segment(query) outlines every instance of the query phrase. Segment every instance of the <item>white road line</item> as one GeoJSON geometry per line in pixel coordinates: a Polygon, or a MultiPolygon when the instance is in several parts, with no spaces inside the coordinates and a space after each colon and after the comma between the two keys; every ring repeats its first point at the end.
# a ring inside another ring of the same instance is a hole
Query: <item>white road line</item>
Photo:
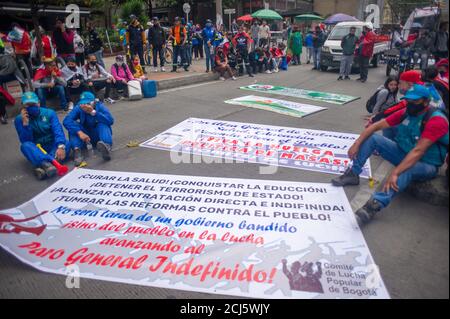
{"type": "Polygon", "coordinates": [[[187,89],[194,88],[211,84],[216,83],[221,83],[217,81],[207,81],[209,82],[205,82],[191,85],[183,86],[175,88],[163,90],[159,91],[160,94],[172,92],[183,90],[187,89]]]}

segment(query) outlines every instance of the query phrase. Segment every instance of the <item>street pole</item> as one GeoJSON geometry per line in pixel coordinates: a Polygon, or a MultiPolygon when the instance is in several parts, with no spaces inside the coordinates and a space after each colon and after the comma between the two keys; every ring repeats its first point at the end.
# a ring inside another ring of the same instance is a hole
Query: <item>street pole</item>
{"type": "Polygon", "coordinates": [[[219,26],[219,25],[223,23],[222,14],[222,9],[223,11],[222,4],[222,0],[216,0],[216,24],[218,28],[219,26]]]}

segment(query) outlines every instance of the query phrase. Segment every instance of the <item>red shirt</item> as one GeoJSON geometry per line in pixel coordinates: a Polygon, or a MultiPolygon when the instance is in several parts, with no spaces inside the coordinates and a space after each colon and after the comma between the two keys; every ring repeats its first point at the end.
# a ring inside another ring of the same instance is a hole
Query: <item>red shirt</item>
{"type": "MultiPolygon", "coordinates": [[[[440,116],[433,116],[425,125],[424,130],[422,133],[421,138],[430,140],[435,143],[436,142],[447,134],[449,129],[449,124],[447,120],[440,116]]],[[[405,114],[406,110],[407,109],[403,109],[394,113],[385,119],[390,126],[396,126],[400,124],[405,114]]]]}

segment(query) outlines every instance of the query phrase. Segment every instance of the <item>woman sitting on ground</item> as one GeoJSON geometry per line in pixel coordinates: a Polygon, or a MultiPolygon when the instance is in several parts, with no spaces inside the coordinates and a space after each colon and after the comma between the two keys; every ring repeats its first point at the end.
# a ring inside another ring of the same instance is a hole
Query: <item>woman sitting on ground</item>
{"type": "Polygon", "coordinates": [[[147,80],[147,76],[145,75],[144,70],[140,63],[140,59],[138,55],[135,55],[132,61],[132,65],[130,67],[131,72],[132,70],[133,75],[136,79],[140,81],[147,80]]]}
{"type": "Polygon", "coordinates": [[[225,79],[225,74],[228,73],[229,77],[233,79],[233,80],[237,80],[236,79],[230,66],[228,63],[228,59],[225,53],[224,52],[222,47],[218,47],[217,50],[215,57],[215,69],[220,75],[220,80],[224,81],[225,79]]]}

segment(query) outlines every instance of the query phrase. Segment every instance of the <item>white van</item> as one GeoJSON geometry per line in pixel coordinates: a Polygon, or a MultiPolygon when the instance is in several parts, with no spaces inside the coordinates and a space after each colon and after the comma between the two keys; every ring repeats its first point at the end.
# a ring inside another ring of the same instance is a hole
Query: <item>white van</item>
{"type": "MultiPolygon", "coordinates": [[[[340,66],[340,62],[342,58],[342,54],[341,41],[350,31],[351,26],[356,28],[356,35],[358,38],[361,36],[364,26],[368,26],[372,24],[369,22],[354,21],[352,22],[343,22],[339,23],[332,29],[325,42],[322,48],[320,62],[322,71],[326,71],[329,68],[337,68],[340,66]]],[[[380,58],[383,52],[387,51],[389,48],[389,41],[383,42],[376,42],[374,48],[374,52],[371,62],[374,67],[377,67],[380,58]]],[[[358,68],[358,62],[356,58],[353,64],[354,68],[358,68]]]]}

